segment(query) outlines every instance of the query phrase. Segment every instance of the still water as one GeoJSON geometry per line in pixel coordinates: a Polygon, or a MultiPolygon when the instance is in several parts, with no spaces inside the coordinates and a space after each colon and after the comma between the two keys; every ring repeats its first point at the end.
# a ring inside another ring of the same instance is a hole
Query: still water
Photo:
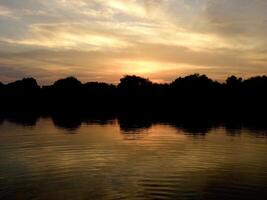
{"type": "Polygon", "coordinates": [[[49,118],[40,118],[35,125],[13,123],[7,120],[0,125],[0,199],[38,199],[42,200],[53,199],[79,199],[198,199],[205,200],[212,199],[216,200],[243,199],[267,199],[267,135],[265,131],[256,131],[244,129],[232,130],[219,126],[210,130],[206,133],[194,134],[174,126],[162,123],[156,123],[142,129],[131,128],[127,129],[121,127],[117,120],[112,120],[106,123],[90,122],[75,128],[67,128],[56,126],[54,121],[49,118]]]}

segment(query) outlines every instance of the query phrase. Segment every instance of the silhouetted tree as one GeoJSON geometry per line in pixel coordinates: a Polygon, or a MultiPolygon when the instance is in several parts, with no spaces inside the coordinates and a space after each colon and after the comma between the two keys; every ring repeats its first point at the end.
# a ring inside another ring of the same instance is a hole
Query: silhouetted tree
{"type": "Polygon", "coordinates": [[[153,83],[148,79],[137,76],[124,76],[117,86],[111,84],[95,82],[82,83],[74,77],[68,77],[57,81],[52,85],[39,87],[35,79],[31,78],[27,78],[4,85],[0,83],[0,100],[3,112],[11,110],[15,111],[19,110],[34,111],[44,113],[52,113],[65,112],[77,113],[81,112],[100,113],[108,112],[112,113],[116,112],[124,114],[130,112],[141,115],[148,113],[155,115],[159,114],[172,116],[181,115],[187,115],[189,116],[198,114],[205,115],[213,115],[217,113],[227,118],[234,117],[241,117],[242,114],[255,116],[260,113],[261,115],[267,111],[267,76],[258,76],[243,80],[234,76],[228,77],[225,83],[220,83],[209,78],[205,75],[195,74],[178,78],[170,84],[163,84],[153,83]]]}
{"type": "Polygon", "coordinates": [[[149,104],[150,104],[152,100],[153,84],[150,80],[137,76],[131,76],[127,75],[121,79],[119,85],[118,84],[119,96],[119,103],[123,108],[125,110],[132,109],[136,109],[140,110],[149,109],[149,104]]]}
{"type": "Polygon", "coordinates": [[[146,89],[151,87],[152,86],[152,82],[148,79],[143,78],[138,76],[132,75],[134,76],[127,75],[120,79],[120,82],[118,86],[119,89],[131,91],[132,90],[146,89]]]}
{"type": "Polygon", "coordinates": [[[84,104],[88,106],[86,107],[91,110],[93,109],[98,111],[103,110],[115,110],[116,105],[117,101],[116,96],[116,86],[111,84],[95,82],[88,82],[83,85],[84,93],[85,93],[84,104]]]}
{"type": "Polygon", "coordinates": [[[68,90],[68,91],[72,90],[76,90],[81,88],[82,84],[81,82],[74,77],[68,77],[64,79],[61,79],[55,82],[52,87],[55,89],[62,90],[68,90]]]}
{"type": "Polygon", "coordinates": [[[231,76],[229,77],[228,77],[226,81],[226,85],[229,87],[239,87],[240,86],[242,82],[242,78],[238,78],[235,76],[231,76]]]}
{"type": "Polygon", "coordinates": [[[54,84],[40,88],[35,79],[31,78],[24,79],[7,84],[0,84],[0,124],[4,119],[24,125],[34,125],[40,114],[52,115],[55,125],[69,129],[74,130],[80,126],[82,122],[92,123],[101,120],[103,124],[116,117],[119,119],[121,130],[125,132],[130,131],[138,132],[139,129],[148,128],[154,124],[159,122],[171,124],[176,127],[192,134],[204,134],[209,132],[210,128],[217,126],[222,122],[229,127],[235,126],[240,127],[267,129],[266,125],[267,99],[267,76],[258,76],[243,80],[234,76],[228,77],[224,83],[220,83],[212,80],[205,75],[194,74],[192,75],[178,78],[170,84],[163,84],[153,83],[148,79],[136,76],[126,76],[122,78],[117,86],[111,84],[95,82],[82,83],[74,77],[70,77],[56,81],[54,84]],[[101,116],[106,116],[103,120],[101,116]]]}
{"type": "Polygon", "coordinates": [[[24,78],[24,79],[13,82],[6,85],[6,89],[11,93],[18,93],[25,94],[34,93],[40,89],[40,87],[38,85],[36,80],[32,78],[24,78]]]}
{"type": "Polygon", "coordinates": [[[0,83],[0,104],[4,104],[1,102],[3,102],[4,92],[5,85],[1,82],[0,83]]]}
{"type": "Polygon", "coordinates": [[[4,109],[8,107],[13,110],[26,110],[32,108],[36,109],[38,105],[39,100],[40,88],[37,83],[35,79],[31,78],[24,78],[24,79],[13,82],[8,84],[4,86],[3,99],[5,105],[4,109]]]}
{"type": "Polygon", "coordinates": [[[241,99],[243,99],[242,89],[243,91],[243,82],[242,78],[238,78],[235,76],[231,76],[226,79],[226,83],[224,85],[225,90],[223,106],[226,105],[228,106],[223,109],[227,110],[231,110],[235,112],[233,113],[237,113],[241,112],[243,106],[245,106],[244,102],[246,101],[241,99]]]}
{"type": "Polygon", "coordinates": [[[68,78],[58,80],[51,86],[47,86],[42,88],[43,92],[42,91],[43,96],[42,101],[43,99],[43,105],[46,105],[47,109],[56,110],[66,111],[70,111],[77,110],[81,105],[82,107],[81,102],[83,98],[82,85],[82,83],[75,78],[73,77],[66,77],[68,78]]]}
{"type": "Polygon", "coordinates": [[[4,88],[4,85],[1,81],[0,83],[0,90],[1,92],[4,88]]]}
{"type": "Polygon", "coordinates": [[[246,80],[242,82],[242,96],[250,105],[248,109],[250,108],[250,110],[259,113],[260,111],[263,113],[267,111],[266,103],[267,99],[267,77],[265,76],[256,76],[258,77],[253,77],[246,80]]]}
{"type": "Polygon", "coordinates": [[[188,112],[189,110],[194,111],[204,111],[208,104],[211,111],[215,110],[219,103],[218,100],[220,99],[221,85],[217,82],[210,79],[205,75],[194,74],[194,75],[187,76],[182,78],[178,78],[170,84],[171,90],[171,96],[170,100],[172,101],[172,105],[176,103],[184,106],[179,107],[175,107],[181,111],[188,112]]]}

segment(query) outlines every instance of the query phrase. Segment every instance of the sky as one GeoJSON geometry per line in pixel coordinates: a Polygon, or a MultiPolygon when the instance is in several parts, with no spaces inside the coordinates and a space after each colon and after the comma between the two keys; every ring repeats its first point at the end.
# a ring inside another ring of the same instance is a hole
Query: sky
{"type": "Polygon", "coordinates": [[[122,76],[134,74],[148,78],[156,82],[169,82],[178,77],[195,73],[206,74],[210,77],[220,81],[231,75],[246,77],[267,74],[267,0],[261,0],[44,0],[0,0],[0,81],[5,83],[26,77],[35,77],[40,84],[49,84],[60,78],[75,76],[83,82],[98,81],[117,83],[122,76]]]}

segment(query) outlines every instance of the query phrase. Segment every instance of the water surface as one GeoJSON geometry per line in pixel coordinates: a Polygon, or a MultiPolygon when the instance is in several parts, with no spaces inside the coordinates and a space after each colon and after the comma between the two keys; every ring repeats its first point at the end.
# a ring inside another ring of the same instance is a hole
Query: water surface
{"type": "Polygon", "coordinates": [[[149,199],[221,199],[225,200],[234,199],[267,199],[267,135],[264,130],[230,129],[219,126],[206,132],[200,131],[191,132],[179,127],[162,123],[151,124],[140,129],[134,125],[129,127],[122,126],[118,120],[112,120],[105,123],[96,122],[84,123],[76,127],[60,127],[58,123],[50,118],[40,118],[36,124],[26,123],[16,123],[6,120],[0,126],[0,199],[36,199],[40,200],[55,199],[149,199]]]}

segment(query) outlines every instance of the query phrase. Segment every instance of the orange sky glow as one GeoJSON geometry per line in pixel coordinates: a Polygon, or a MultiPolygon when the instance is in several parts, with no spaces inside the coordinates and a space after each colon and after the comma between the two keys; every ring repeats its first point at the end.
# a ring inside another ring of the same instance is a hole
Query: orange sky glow
{"type": "Polygon", "coordinates": [[[92,81],[103,81],[113,83],[117,83],[122,76],[128,74],[136,74],[158,82],[169,82],[177,77],[195,73],[203,73],[217,80],[223,80],[231,74],[244,77],[267,74],[267,51],[266,47],[267,39],[267,2],[263,0],[129,0],[22,0],[0,0],[0,81],[8,82],[25,77],[34,77],[42,84],[48,84],[66,76],[75,76],[83,82],[92,81]]]}

